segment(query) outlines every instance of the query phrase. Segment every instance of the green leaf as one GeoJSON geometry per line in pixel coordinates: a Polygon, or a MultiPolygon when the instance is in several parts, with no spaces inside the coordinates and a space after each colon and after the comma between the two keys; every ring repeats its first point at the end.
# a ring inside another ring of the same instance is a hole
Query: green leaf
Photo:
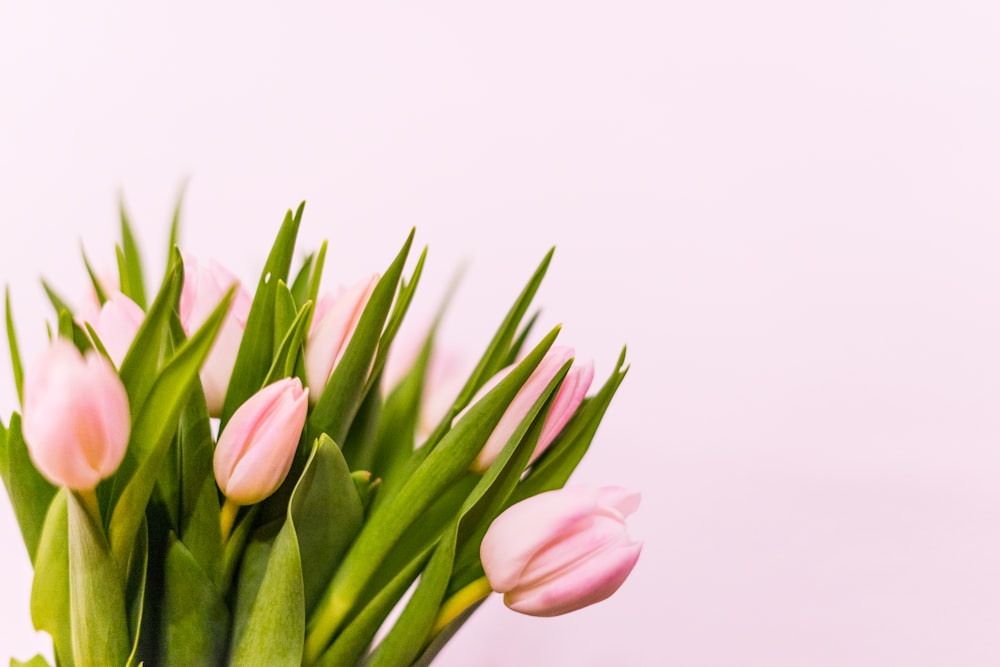
{"type": "Polygon", "coordinates": [[[166,266],[169,267],[173,259],[174,254],[174,250],[179,244],[179,240],[180,222],[184,197],[188,183],[185,179],[182,183],[177,196],[170,225],[167,248],[166,266]]]}
{"type": "Polygon", "coordinates": [[[31,461],[21,430],[21,416],[14,412],[10,420],[10,424],[2,444],[0,467],[4,472],[3,479],[31,561],[35,561],[45,519],[49,507],[58,490],[39,473],[31,461]]]}
{"type": "Polygon", "coordinates": [[[54,497],[47,511],[34,564],[34,574],[30,600],[31,617],[36,630],[48,632],[52,638],[57,662],[61,667],[72,667],[74,663],[72,641],[70,609],[69,554],[67,492],[61,488],[54,497]]]}
{"type": "Polygon", "coordinates": [[[339,667],[356,664],[363,656],[379,628],[402,596],[403,596],[426,563],[429,556],[429,550],[422,553],[414,552],[406,565],[397,572],[390,582],[375,594],[365,598],[363,608],[346,626],[330,647],[317,646],[311,655],[307,644],[307,654],[303,664],[315,667],[339,667]]]}
{"type": "Polygon", "coordinates": [[[298,365],[308,332],[307,326],[313,310],[312,302],[307,302],[298,312],[287,328],[285,335],[277,346],[271,367],[263,383],[265,386],[281,379],[295,376],[298,365]]]}
{"type": "Polygon", "coordinates": [[[220,430],[224,427],[235,410],[261,388],[271,366],[273,358],[276,297],[279,281],[288,282],[288,274],[304,206],[304,202],[294,215],[288,211],[263,269],[252,303],[223,408],[220,430]]]}
{"type": "Polygon", "coordinates": [[[363,506],[349,468],[340,450],[326,435],[320,437],[313,449],[312,455],[292,495],[289,512],[295,524],[302,565],[306,611],[310,611],[321,596],[342,556],[360,529],[364,518],[363,506]]]}
{"type": "Polygon", "coordinates": [[[56,313],[63,310],[71,312],[73,310],[43,278],[42,281],[42,285],[56,313]]]}
{"type": "Polygon", "coordinates": [[[409,667],[430,667],[438,654],[446,645],[464,624],[475,612],[485,600],[485,598],[468,607],[435,636],[425,650],[420,655],[409,667]]]}
{"type": "Polygon", "coordinates": [[[395,665],[408,665],[416,659],[430,640],[435,621],[445,597],[453,571],[457,549],[465,542],[481,540],[479,529],[483,532],[516,485],[522,471],[529,461],[544,425],[545,419],[558,387],[571,366],[568,362],[550,382],[510,438],[506,445],[465,501],[451,528],[438,544],[427,567],[423,572],[415,592],[391,630],[372,655],[367,667],[391,667],[395,665]]]}
{"type": "Polygon", "coordinates": [[[9,285],[5,291],[5,301],[6,329],[10,352],[12,372],[19,403],[23,405],[23,369],[22,362],[13,321],[9,285]]]}
{"type": "Polygon", "coordinates": [[[519,484],[508,504],[514,503],[542,492],[562,488],[585,454],[610,403],[628,370],[624,365],[626,352],[624,348],[612,373],[596,395],[585,400],[571,420],[538,460],[532,466],[527,476],[519,484]]]}
{"type": "Polygon", "coordinates": [[[144,522],[137,536],[136,544],[127,567],[127,574],[125,582],[125,599],[127,607],[129,635],[132,639],[131,653],[127,662],[128,667],[136,665],[139,651],[146,600],[146,589],[148,573],[149,555],[148,524],[144,522]]]}
{"type": "MultiPolygon", "coordinates": [[[[275,540],[285,521],[284,516],[258,526],[244,543],[245,547],[240,550],[241,559],[238,570],[238,579],[235,592],[235,600],[232,606],[232,635],[230,639],[230,646],[238,646],[242,641],[242,637],[248,625],[248,620],[258,597],[275,540]]],[[[234,553],[227,548],[226,556],[232,558],[234,553]]],[[[234,532],[234,537],[241,526],[246,526],[245,520],[234,532]]]]}
{"type": "Polygon", "coordinates": [[[123,199],[120,199],[119,206],[120,213],[122,242],[120,251],[117,252],[119,266],[121,291],[132,299],[145,311],[146,301],[142,262],[131,224],[130,223],[123,199]]]}
{"type": "Polygon", "coordinates": [[[313,438],[325,432],[336,442],[344,443],[350,426],[365,396],[365,389],[379,342],[414,235],[412,230],[401,250],[377,283],[360,318],[346,350],[334,370],[321,394],[309,419],[309,432],[313,438]]]}
{"type": "MultiPolygon", "coordinates": [[[[178,255],[165,275],[163,283],[121,364],[120,375],[128,395],[133,422],[146,400],[159,373],[159,369],[170,340],[170,323],[177,306],[183,280],[183,266],[178,255]]],[[[136,458],[127,451],[126,461],[136,458]]]]}
{"type": "Polygon", "coordinates": [[[84,264],[99,304],[103,305],[109,298],[101,282],[91,264],[81,243],[81,252],[84,264]]]}
{"type": "Polygon", "coordinates": [[[233,649],[230,664],[236,667],[299,667],[302,661],[305,622],[303,581],[300,556],[294,523],[289,516],[280,530],[269,553],[266,569],[248,618],[233,649]]]}
{"type": "Polygon", "coordinates": [[[414,472],[396,494],[377,506],[346,556],[311,621],[309,632],[314,644],[326,643],[332,636],[357,602],[359,595],[404,532],[440,494],[467,470],[496,426],[512,400],[551,346],[558,333],[557,327],[543,339],[532,352],[484,397],[471,408],[414,472]]]}
{"type": "Polygon", "coordinates": [[[115,482],[125,484],[120,496],[111,498],[112,511],[109,532],[113,553],[118,563],[123,563],[128,554],[167,454],[182,412],[199,380],[198,372],[209,352],[229,306],[233,293],[231,289],[203,325],[177,352],[156,378],[147,398],[134,420],[129,445],[130,450],[141,452],[134,473],[128,478],[120,478],[121,470],[114,475],[115,482]]]}
{"type": "Polygon", "coordinates": [[[27,661],[21,661],[15,658],[11,658],[10,663],[10,667],[50,667],[49,662],[40,654],[34,656],[27,661]]]}
{"type": "Polygon", "coordinates": [[[209,575],[202,569],[186,546],[171,532],[168,538],[162,608],[162,637],[160,658],[157,664],[211,667],[222,663],[225,654],[229,624],[229,611],[222,596],[209,575]]]}
{"type": "Polygon", "coordinates": [[[68,494],[69,582],[73,656],[77,665],[124,665],[130,653],[124,595],[118,569],[102,531],[73,494],[68,494]]]}
{"type": "Polygon", "coordinates": [[[354,418],[342,448],[343,454],[352,470],[370,470],[375,464],[375,454],[376,434],[381,420],[382,400],[381,392],[376,390],[368,392],[354,418]]]}
{"type": "Polygon", "coordinates": [[[296,274],[291,284],[291,292],[296,304],[301,305],[309,300],[310,280],[316,259],[315,253],[309,253],[305,258],[302,265],[296,274]]]}
{"type": "Polygon", "coordinates": [[[456,398],[452,407],[420,449],[419,461],[438,444],[451,427],[452,421],[468,404],[487,380],[503,368],[510,354],[511,345],[521,321],[528,309],[546,273],[554,252],[554,248],[548,252],[507,314],[477,365],[456,398]]]}

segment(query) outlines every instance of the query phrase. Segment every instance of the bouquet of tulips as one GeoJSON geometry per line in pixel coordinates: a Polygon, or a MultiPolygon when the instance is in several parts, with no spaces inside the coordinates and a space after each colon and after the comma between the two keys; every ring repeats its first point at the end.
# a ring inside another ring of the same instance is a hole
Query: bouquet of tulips
{"type": "MultiPolygon", "coordinates": [[[[385,364],[421,276],[426,248],[405,276],[413,232],[385,271],[329,298],[319,296],[326,244],[293,269],[294,248],[303,209],[287,213],[252,296],[222,266],[200,263],[176,249],[178,214],[174,215],[167,268],[155,295],[147,292],[136,239],[123,208],[117,278],[100,278],[84,256],[93,289],[90,302],[75,310],[48,284],[44,285],[57,314],[40,358],[23,367],[8,297],[6,323],[19,408],[0,429],[0,471],[34,568],[30,610],[35,627],[52,635],[56,665],[84,667],[126,665],[394,666],[426,665],[492,590],[517,612],[541,616],[562,614],[602,600],[616,591],[635,565],[641,546],[626,535],[625,518],[638,506],[638,495],[621,487],[563,487],[586,450],[625,372],[623,352],[609,378],[588,397],[594,368],[574,362],[572,349],[554,345],[558,328],[533,341],[530,305],[549,264],[550,251],[508,312],[478,363],[449,400],[442,401],[429,381],[439,317],[417,344],[405,371],[389,382],[385,364]]],[[[43,656],[11,665],[48,665],[43,656]]]]}

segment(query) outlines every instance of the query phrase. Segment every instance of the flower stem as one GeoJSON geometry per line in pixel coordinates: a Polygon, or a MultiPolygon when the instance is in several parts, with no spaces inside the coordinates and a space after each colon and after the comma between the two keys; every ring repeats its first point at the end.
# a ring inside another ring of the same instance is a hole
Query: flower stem
{"type": "Polygon", "coordinates": [[[234,526],[236,518],[241,506],[233,502],[227,497],[221,509],[220,522],[221,534],[223,543],[227,542],[234,526]]]}
{"type": "Polygon", "coordinates": [[[96,493],[96,489],[89,489],[87,490],[78,490],[77,494],[84,507],[93,520],[96,527],[101,530],[103,525],[98,500],[96,493]]]}
{"type": "Polygon", "coordinates": [[[481,577],[464,587],[443,603],[434,624],[431,634],[435,636],[471,606],[486,598],[493,591],[486,577],[481,577]]]}

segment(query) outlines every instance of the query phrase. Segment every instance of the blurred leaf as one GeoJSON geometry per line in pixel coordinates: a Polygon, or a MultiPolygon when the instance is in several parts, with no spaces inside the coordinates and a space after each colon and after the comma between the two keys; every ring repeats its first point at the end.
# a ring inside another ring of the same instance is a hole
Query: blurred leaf
{"type": "Polygon", "coordinates": [[[235,410],[263,386],[273,359],[276,298],[279,282],[287,280],[297,234],[304,206],[304,201],[294,215],[288,211],[264,267],[254,296],[223,407],[220,430],[224,427],[235,410]]]}
{"type": "Polygon", "coordinates": [[[368,392],[357,412],[346,437],[342,450],[351,470],[370,470],[375,462],[375,443],[376,433],[381,421],[382,403],[382,397],[381,392],[376,390],[368,392]]]}
{"type": "Polygon", "coordinates": [[[521,350],[526,342],[538,319],[541,311],[535,311],[522,328],[513,342],[508,352],[507,356],[502,363],[501,368],[512,365],[516,362],[521,350]]]}
{"type": "Polygon", "coordinates": [[[287,328],[285,335],[277,346],[271,367],[263,383],[265,386],[281,379],[296,376],[296,371],[307,335],[307,325],[314,307],[311,302],[307,302],[298,312],[287,328]]]}
{"type": "Polygon", "coordinates": [[[438,654],[461,628],[464,624],[475,612],[485,600],[485,598],[468,607],[442,630],[437,634],[433,638],[426,648],[409,667],[430,667],[438,654]]]}
{"type": "Polygon", "coordinates": [[[11,658],[10,663],[10,667],[50,667],[49,662],[40,654],[34,656],[27,661],[21,661],[15,658],[11,658]]]}
{"type": "Polygon", "coordinates": [[[207,573],[203,571],[185,545],[171,532],[168,540],[165,567],[165,588],[163,597],[161,653],[157,664],[212,667],[222,663],[225,654],[229,624],[229,611],[222,596],[207,573]]]}
{"type": "Polygon", "coordinates": [[[509,356],[512,342],[519,326],[546,273],[554,252],[554,247],[546,255],[522,291],[504,319],[480,360],[456,398],[452,407],[418,451],[417,463],[433,449],[449,430],[454,419],[468,404],[486,381],[504,367],[504,363],[509,356]]]}
{"type": "Polygon", "coordinates": [[[57,292],[42,278],[42,285],[56,313],[62,310],[71,311],[73,310],[57,292]]]}
{"type": "Polygon", "coordinates": [[[341,443],[345,441],[350,425],[364,397],[364,391],[379,342],[414,235],[412,230],[401,250],[377,283],[364,309],[353,334],[342,357],[336,365],[309,418],[309,430],[310,438],[318,437],[320,433],[326,433],[336,442],[341,443]]]}
{"type": "Polygon", "coordinates": [[[309,300],[310,280],[316,259],[315,253],[309,253],[305,258],[295,277],[292,282],[290,290],[296,305],[300,306],[309,300]]]}
{"type": "Polygon", "coordinates": [[[118,258],[121,288],[121,292],[127,295],[144,310],[146,309],[146,300],[142,262],[131,224],[130,224],[123,197],[119,202],[122,242],[120,251],[115,252],[118,258]]]}
{"type": "Polygon", "coordinates": [[[46,515],[49,507],[58,489],[40,474],[31,461],[21,430],[21,416],[13,412],[0,452],[0,468],[3,472],[2,476],[31,561],[34,563],[46,515]]]}
{"type": "Polygon", "coordinates": [[[553,343],[559,331],[557,327],[545,337],[532,352],[484,397],[469,409],[435,449],[414,472],[396,494],[374,508],[372,515],[351,547],[329,587],[309,629],[313,644],[331,639],[343,619],[358,601],[359,595],[404,532],[440,494],[468,469],[514,397],[553,343]]]}
{"type": "Polygon", "coordinates": [[[130,667],[136,664],[142,632],[143,616],[146,604],[146,590],[148,571],[149,552],[148,529],[145,521],[138,533],[135,546],[126,569],[127,573],[125,588],[125,599],[127,610],[129,635],[132,639],[131,653],[127,662],[130,667]]]}
{"type": "Polygon", "coordinates": [[[172,216],[169,231],[166,262],[165,266],[169,268],[174,256],[174,249],[179,246],[180,226],[180,222],[183,202],[187,186],[187,180],[185,179],[180,186],[172,216]]]}
{"type": "Polygon", "coordinates": [[[86,271],[89,277],[96,296],[98,301],[98,304],[102,306],[108,300],[109,296],[92,266],[81,243],[81,253],[86,271]]]}
{"type": "Polygon", "coordinates": [[[512,495],[508,505],[545,491],[562,488],[587,451],[609,405],[629,368],[624,366],[626,350],[623,349],[610,376],[595,396],[585,400],[568,424],[531,468],[512,495]]]}
{"type": "Polygon", "coordinates": [[[559,386],[571,366],[568,362],[550,382],[513,433],[503,449],[466,499],[450,528],[436,547],[427,568],[422,572],[418,586],[401,614],[385,638],[376,649],[368,662],[368,667],[391,667],[397,665],[408,665],[417,659],[430,640],[436,619],[447,592],[454,568],[456,552],[465,541],[481,539],[481,533],[503,505],[530,459],[544,425],[545,419],[559,386]]]}
{"type": "Polygon", "coordinates": [[[13,320],[9,285],[5,291],[5,301],[6,329],[10,352],[12,373],[18,398],[19,404],[23,404],[23,367],[13,320]]]}
{"type": "Polygon", "coordinates": [[[68,519],[70,612],[74,661],[80,665],[125,665],[130,653],[124,595],[118,568],[101,529],[79,502],[73,493],[67,496],[68,519]]]}

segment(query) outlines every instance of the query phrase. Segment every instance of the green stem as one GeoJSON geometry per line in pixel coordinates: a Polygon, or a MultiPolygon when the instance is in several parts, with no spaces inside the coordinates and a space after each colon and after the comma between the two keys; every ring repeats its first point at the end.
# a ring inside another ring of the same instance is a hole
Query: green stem
{"type": "Polygon", "coordinates": [[[432,630],[432,637],[440,632],[472,605],[484,599],[493,591],[486,577],[481,577],[460,590],[442,604],[432,630]]]}
{"type": "Polygon", "coordinates": [[[77,491],[77,495],[86,510],[93,520],[96,527],[103,532],[103,525],[97,496],[96,489],[90,489],[88,490],[81,490],[77,491]]]}
{"type": "Polygon", "coordinates": [[[221,509],[220,524],[223,545],[227,542],[232,531],[238,513],[241,506],[233,502],[227,497],[221,509]]]}

